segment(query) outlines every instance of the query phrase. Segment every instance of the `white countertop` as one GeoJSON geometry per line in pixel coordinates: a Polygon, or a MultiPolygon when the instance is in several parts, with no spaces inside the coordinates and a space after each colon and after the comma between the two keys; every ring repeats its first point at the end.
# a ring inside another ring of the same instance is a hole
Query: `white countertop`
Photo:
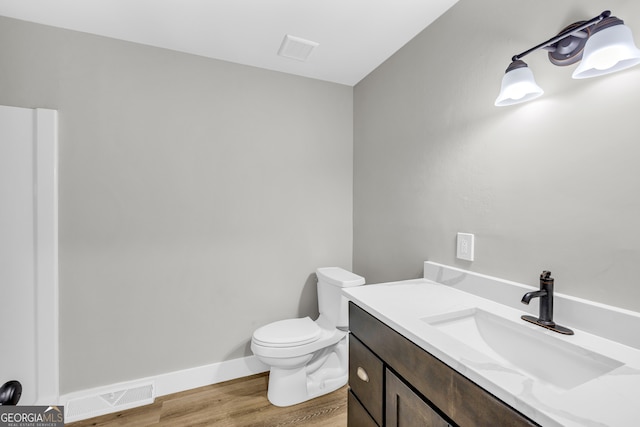
{"type": "MultiPolygon", "coordinates": [[[[640,350],[578,329],[570,324],[561,324],[574,330],[575,335],[565,336],[525,322],[520,319],[526,307],[521,310],[445,285],[426,279],[411,280],[370,285],[343,289],[344,293],[349,299],[381,321],[506,403],[543,426],[599,427],[604,426],[630,427],[640,424],[640,350]],[[569,389],[564,389],[509,369],[496,369],[495,363],[488,363],[486,356],[422,320],[427,317],[470,308],[477,308],[522,324],[542,335],[550,335],[555,339],[566,340],[578,346],[621,362],[621,366],[604,375],[569,389]]],[[[613,327],[624,327],[624,325],[609,325],[613,327]]]]}

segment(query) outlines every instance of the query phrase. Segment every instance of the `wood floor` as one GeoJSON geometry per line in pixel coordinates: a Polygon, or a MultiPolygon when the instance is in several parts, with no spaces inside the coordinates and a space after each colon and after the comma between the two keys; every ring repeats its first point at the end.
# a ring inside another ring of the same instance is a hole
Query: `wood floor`
{"type": "Polygon", "coordinates": [[[158,397],[153,404],[121,412],[67,424],[71,427],[100,426],[204,426],[237,427],[257,427],[294,426],[301,425],[313,427],[345,427],[347,423],[347,385],[334,392],[300,404],[284,408],[275,407],[268,402],[266,395],[268,375],[265,373],[165,396],[158,397]]]}

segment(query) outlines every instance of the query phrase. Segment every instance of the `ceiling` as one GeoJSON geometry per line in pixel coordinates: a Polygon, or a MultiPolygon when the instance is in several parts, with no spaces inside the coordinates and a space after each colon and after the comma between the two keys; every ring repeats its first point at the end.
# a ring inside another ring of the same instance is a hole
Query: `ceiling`
{"type": "Polygon", "coordinates": [[[19,19],[228,61],[353,86],[451,7],[458,0],[0,0],[0,15],[19,19]],[[286,34],[319,43],[305,62],[277,55],[286,34]]]}

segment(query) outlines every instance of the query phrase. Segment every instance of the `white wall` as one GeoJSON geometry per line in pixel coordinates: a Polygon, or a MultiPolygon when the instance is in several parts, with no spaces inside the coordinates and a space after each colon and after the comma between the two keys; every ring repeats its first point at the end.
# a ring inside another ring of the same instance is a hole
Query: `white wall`
{"type": "Polygon", "coordinates": [[[0,105],[0,312],[7,323],[0,329],[0,342],[3,350],[0,354],[0,385],[12,379],[22,384],[21,405],[45,404],[56,401],[58,396],[58,305],[57,258],[57,113],[52,110],[18,108],[0,105]]]}
{"type": "Polygon", "coordinates": [[[10,380],[18,380],[23,388],[20,404],[34,404],[37,397],[36,354],[36,317],[35,302],[36,278],[35,239],[34,166],[34,110],[12,108],[0,105],[0,202],[3,206],[0,210],[0,279],[0,312],[7,323],[0,330],[0,342],[3,350],[0,354],[0,385],[10,380]]]}
{"type": "Polygon", "coordinates": [[[609,7],[630,26],[640,44],[640,3],[632,1],[537,1],[463,0],[356,86],[354,93],[355,116],[354,213],[354,268],[371,282],[420,277],[422,261],[430,260],[537,286],[541,270],[552,270],[558,292],[640,311],[640,245],[640,187],[638,117],[640,109],[640,67],[597,79],[571,80],[572,67],[560,68],[549,63],[543,50],[525,58],[546,93],[539,101],[508,108],[493,107],[502,76],[512,56],[548,39],[572,22],[591,18],[609,7]],[[471,263],[455,259],[455,238],[458,231],[476,233],[476,260],[471,263]]]}
{"type": "Polygon", "coordinates": [[[314,272],[317,267],[331,265],[352,268],[352,88],[4,18],[0,18],[0,104],[58,109],[59,113],[60,175],[60,392],[64,393],[228,360],[251,354],[248,345],[254,328],[276,319],[317,314],[314,272]]]}

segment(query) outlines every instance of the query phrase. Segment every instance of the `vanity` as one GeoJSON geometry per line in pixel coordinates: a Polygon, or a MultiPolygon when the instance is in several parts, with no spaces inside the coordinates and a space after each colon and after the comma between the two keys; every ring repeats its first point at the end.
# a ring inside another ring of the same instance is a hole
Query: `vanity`
{"type": "Polygon", "coordinates": [[[519,317],[523,314],[536,314],[537,304],[523,305],[520,300],[532,287],[433,263],[426,262],[424,279],[369,285],[343,290],[350,302],[348,425],[353,426],[550,426],[631,426],[640,422],[640,406],[636,397],[640,386],[640,314],[556,293],[556,319],[575,330],[575,335],[565,336],[526,322],[519,317]]]}

